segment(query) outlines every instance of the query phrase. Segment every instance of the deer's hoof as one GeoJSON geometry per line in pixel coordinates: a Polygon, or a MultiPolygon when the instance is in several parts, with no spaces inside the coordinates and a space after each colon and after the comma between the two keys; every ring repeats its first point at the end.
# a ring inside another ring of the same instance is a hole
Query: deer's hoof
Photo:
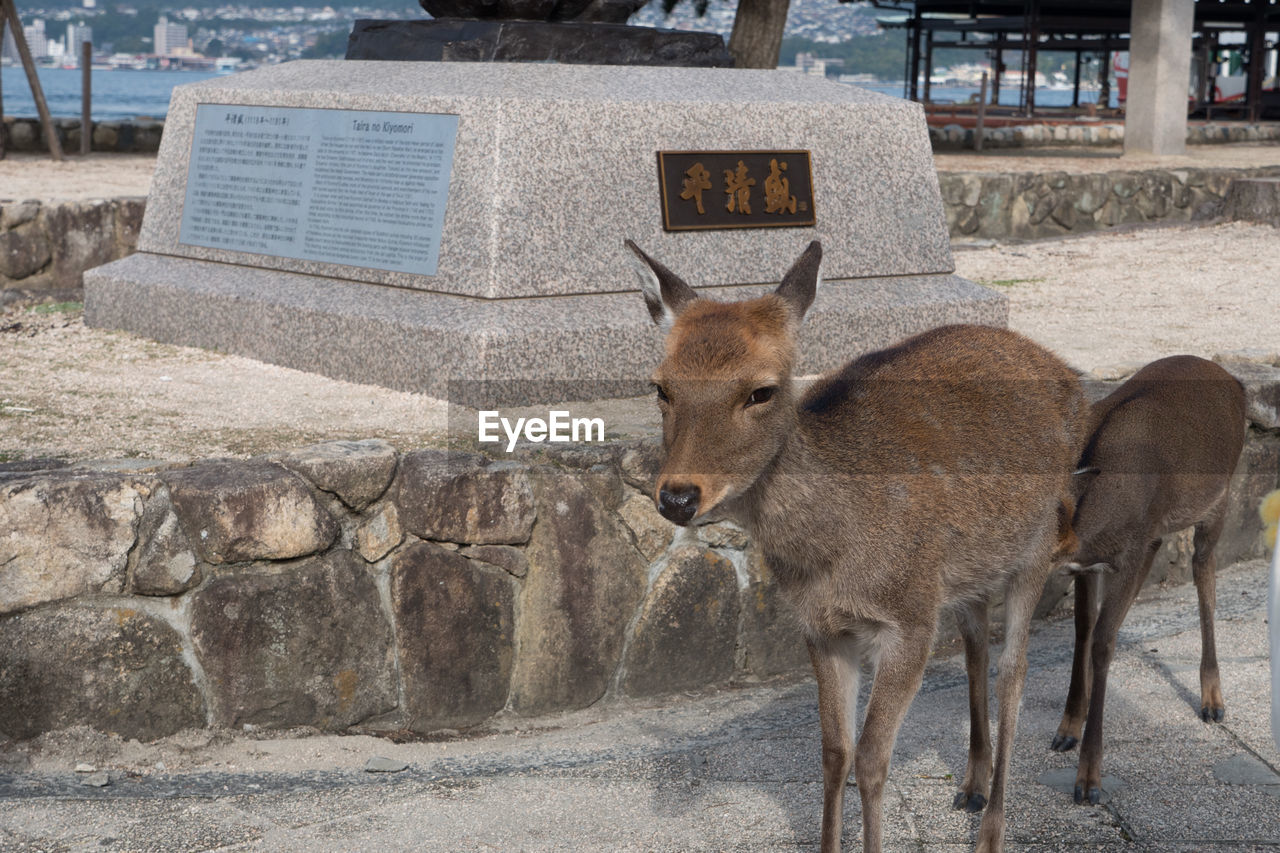
{"type": "Polygon", "coordinates": [[[1101,800],[1102,793],[1100,788],[1091,786],[1086,789],[1081,785],[1076,785],[1074,791],[1074,800],[1076,804],[1081,805],[1087,803],[1091,805],[1098,805],[1101,800]]]}
{"type": "Polygon", "coordinates": [[[1070,735],[1056,734],[1051,743],[1051,748],[1053,751],[1066,752],[1074,748],[1078,742],[1078,738],[1070,735]]]}
{"type": "Polygon", "coordinates": [[[1205,722],[1222,722],[1225,717],[1225,708],[1218,706],[1215,707],[1203,706],[1200,712],[1201,719],[1205,722]]]}
{"type": "Polygon", "coordinates": [[[1100,787],[1091,786],[1086,789],[1083,785],[1077,784],[1074,789],[1074,802],[1077,804],[1082,804],[1099,805],[1102,793],[1100,787]]]}
{"type": "Polygon", "coordinates": [[[983,810],[987,802],[987,798],[983,795],[979,793],[970,794],[961,789],[957,794],[953,801],[953,807],[958,810],[962,809],[969,813],[977,813],[983,810]]]}

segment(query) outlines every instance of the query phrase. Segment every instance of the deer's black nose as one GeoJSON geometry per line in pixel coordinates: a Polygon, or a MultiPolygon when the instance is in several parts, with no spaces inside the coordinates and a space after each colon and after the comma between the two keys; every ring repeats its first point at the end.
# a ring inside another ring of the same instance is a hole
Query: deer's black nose
{"type": "Polygon", "coordinates": [[[658,508],[662,516],[677,524],[686,525],[697,513],[700,501],[700,487],[692,485],[686,486],[674,486],[670,489],[663,488],[659,491],[658,508]]]}

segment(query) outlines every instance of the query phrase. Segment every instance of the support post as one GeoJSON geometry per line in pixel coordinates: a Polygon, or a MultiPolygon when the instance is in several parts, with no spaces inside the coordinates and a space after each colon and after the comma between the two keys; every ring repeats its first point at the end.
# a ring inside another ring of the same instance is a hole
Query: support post
{"type": "Polygon", "coordinates": [[[922,27],[922,17],[918,5],[914,12],[913,26],[911,30],[911,43],[909,51],[910,75],[908,83],[909,93],[908,100],[919,101],[918,83],[920,67],[920,43],[922,27]]]}
{"type": "Polygon", "coordinates": [[[1255,5],[1255,17],[1248,30],[1248,58],[1247,81],[1248,115],[1250,123],[1257,123],[1261,118],[1266,50],[1266,20],[1267,6],[1258,1],[1255,5]]]}
{"type": "Polygon", "coordinates": [[[63,160],[63,152],[54,127],[30,51],[25,38],[14,0],[0,0],[0,9],[6,17],[13,32],[13,36],[33,97],[43,128],[47,146],[51,157],[56,161],[63,160]]]}
{"type": "Polygon", "coordinates": [[[82,101],[80,139],[80,153],[87,156],[90,152],[92,140],[91,99],[91,70],[92,44],[88,41],[82,41],[80,45],[80,57],[82,88],[82,101]]]}
{"type": "Polygon", "coordinates": [[[1185,152],[1188,95],[1194,11],[1194,0],[1133,0],[1131,12],[1130,64],[1126,105],[1124,153],[1143,153],[1159,155],[1181,154],[1185,152]]]}
{"type": "Polygon", "coordinates": [[[1078,47],[1075,52],[1075,60],[1073,89],[1072,108],[1079,108],[1079,99],[1081,78],[1082,66],[1082,52],[1078,47]]]}
{"type": "Polygon", "coordinates": [[[931,81],[933,66],[933,31],[929,30],[926,37],[926,43],[924,67],[924,94],[923,99],[924,103],[931,103],[931,81]]]}
{"type": "Polygon", "coordinates": [[[1029,0],[1028,6],[1030,11],[1029,20],[1027,53],[1028,52],[1027,66],[1024,70],[1026,90],[1026,112],[1029,118],[1035,115],[1036,78],[1038,61],[1038,42],[1040,33],[1039,20],[1039,0],[1029,0]]]}
{"type": "Polygon", "coordinates": [[[974,134],[974,150],[978,152],[982,151],[983,143],[985,117],[988,82],[988,74],[983,72],[981,80],[980,90],[974,134]]]}

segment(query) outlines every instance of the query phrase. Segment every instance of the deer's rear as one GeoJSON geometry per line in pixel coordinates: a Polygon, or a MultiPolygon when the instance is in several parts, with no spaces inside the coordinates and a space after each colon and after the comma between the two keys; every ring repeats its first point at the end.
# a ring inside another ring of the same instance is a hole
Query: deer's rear
{"type": "Polygon", "coordinates": [[[1239,382],[1219,366],[1194,356],[1175,356],[1150,363],[1092,409],[1092,433],[1080,463],[1087,471],[1078,480],[1078,503],[1073,524],[1080,543],[1074,557],[1076,638],[1071,683],[1063,719],[1050,747],[1061,752],[1071,749],[1083,737],[1075,794],[1076,802],[1099,803],[1103,721],[1107,677],[1119,628],[1150,569],[1163,535],[1195,525],[1193,572],[1199,600],[1202,640],[1200,716],[1207,722],[1222,721],[1225,712],[1217,664],[1213,623],[1215,588],[1213,551],[1225,519],[1230,481],[1245,438],[1245,397],[1239,382]]]}

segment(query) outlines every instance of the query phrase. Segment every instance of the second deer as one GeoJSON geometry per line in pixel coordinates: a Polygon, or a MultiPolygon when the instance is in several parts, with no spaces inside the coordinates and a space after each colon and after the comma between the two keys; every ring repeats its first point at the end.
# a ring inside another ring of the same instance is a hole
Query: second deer
{"type": "Polygon", "coordinates": [[[845,782],[853,769],[861,799],[864,850],[880,851],[882,803],[894,741],[923,676],[941,613],[949,608],[959,616],[969,678],[970,736],[968,767],[954,805],[983,814],[977,846],[981,852],[1003,848],[1004,797],[1026,666],[1026,649],[1031,613],[1064,542],[1069,540],[1070,475],[1086,436],[1088,408],[1075,374],[1050,352],[1008,330],[973,326],[942,327],[860,358],[798,395],[793,383],[798,332],[818,288],[821,246],[812,242],[772,294],[732,304],[701,299],[683,280],[628,241],[639,262],[642,289],[652,317],[666,332],[666,356],[653,376],[662,415],[665,455],[653,497],[662,515],[679,525],[697,524],[715,513],[730,514],[746,524],[799,619],[817,678],[824,782],[822,851],[840,850],[845,782]],[[998,665],[999,728],[993,762],[988,719],[988,601],[1000,589],[1006,594],[1006,644],[998,665]],[[855,750],[855,705],[863,664],[874,666],[874,680],[855,750]]]}
{"type": "Polygon", "coordinates": [[[1083,737],[1074,794],[1075,802],[1100,802],[1103,717],[1108,673],[1120,626],[1148,573],[1164,535],[1195,525],[1193,574],[1198,596],[1202,639],[1200,715],[1205,722],[1222,721],[1225,711],[1216,656],[1214,632],[1215,582],[1214,548],[1222,530],[1227,507],[1229,483],[1244,443],[1246,400],[1240,383],[1217,364],[1192,356],[1173,356],[1148,364],[1092,409],[1092,433],[1082,456],[1073,527],[1079,543],[1071,567],[1075,572],[1075,644],[1071,682],[1063,718],[1050,747],[1068,752],[1083,737]]]}

